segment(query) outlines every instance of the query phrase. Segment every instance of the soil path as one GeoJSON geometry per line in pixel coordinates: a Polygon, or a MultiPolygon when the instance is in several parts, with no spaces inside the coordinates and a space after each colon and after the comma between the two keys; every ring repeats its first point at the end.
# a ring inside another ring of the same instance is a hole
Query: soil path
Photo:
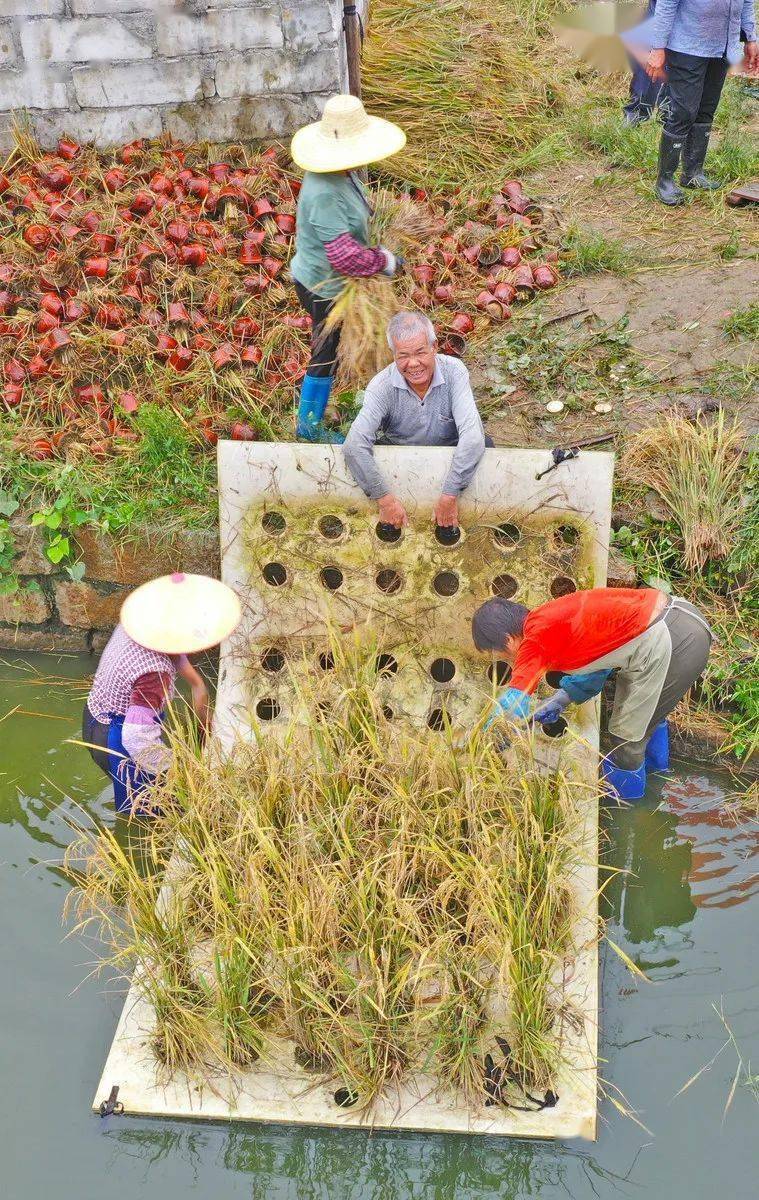
{"type": "MultiPolygon", "coordinates": [[[[739,414],[748,429],[759,429],[759,349],[751,339],[732,340],[721,326],[727,315],[759,298],[759,217],[754,210],[727,208],[721,198],[698,196],[681,210],[668,210],[654,203],[627,172],[612,172],[604,160],[590,160],[534,175],[526,186],[536,198],[552,197],[546,208],[546,224],[550,239],[557,242],[580,217],[584,227],[621,243],[640,262],[625,277],[604,273],[568,279],[544,306],[545,321],[558,318],[554,325],[556,346],[565,351],[591,331],[627,319],[631,353],[644,376],[605,417],[594,413],[590,395],[553,420],[545,412],[545,392],[539,397],[529,378],[505,375],[496,337],[475,369],[475,383],[497,399],[486,406],[488,431],[499,444],[560,444],[610,430],[619,433],[650,423],[658,412],[675,404],[693,410],[716,403],[739,414]],[[504,383],[516,385],[509,395],[503,395],[504,383]]],[[[566,398],[558,386],[556,398],[566,398]]]]}

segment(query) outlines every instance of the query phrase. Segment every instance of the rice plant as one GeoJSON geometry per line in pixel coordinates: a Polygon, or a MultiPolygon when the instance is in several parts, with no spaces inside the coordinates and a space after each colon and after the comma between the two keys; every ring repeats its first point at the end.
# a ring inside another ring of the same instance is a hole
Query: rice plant
{"type": "Polygon", "coordinates": [[[725,558],[729,553],[743,517],[742,494],[742,452],[745,438],[737,422],[727,423],[722,411],[714,421],[700,419],[694,422],[677,415],[667,415],[654,425],[632,436],[622,462],[622,472],[630,482],[652,488],[667,505],[679,527],[684,543],[684,563],[687,570],[701,572],[709,561],[725,558]]]}
{"type": "Polygon", "coordinates": [[[173,767],[155,797],[164,815],[134,834],[144,859],[142,867],[108,829],[80,828],[66,861],[75,886],[68,905],[78,931],[93,927],[107,944],[106,961],[125,973],[136,965],[135,983],[156,1011],[155,1057],[169,1075],[179,1070],[207,1077],[271,1061],[281,1038],[290,1039],[299,1067],[339,1082],[361,1110],[421,1071],[474,1106],[486,1095],[486,1064],[497,1053],[503,1080],[515,1088],[550,1088],[563,1061],[561,962],[573,949],[572,932],[577,913],[571,875],[581,853],[584,785],[537,767],[529,735],[515,745],[509,764],[481,731],[458,749],[450,730],[408,732],[384,718],[374,646],[335,637],[329,685],[290,668],[299,699],[290,723],[257,738],[222,761],[212,745],[203,753],[176,737],[173,767]]]}

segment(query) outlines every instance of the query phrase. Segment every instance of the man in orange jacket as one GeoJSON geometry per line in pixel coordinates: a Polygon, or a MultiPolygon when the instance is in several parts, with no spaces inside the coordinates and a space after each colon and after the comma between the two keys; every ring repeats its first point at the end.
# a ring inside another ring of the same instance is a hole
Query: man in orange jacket
{"type": "Polygon", "coordinates": [[[622,799],[640,799],[645,792],[646,766],[665,770],[669,759],[666,717],[705,669],[713,636],[707,622],[691,604],[655,589],[618,589],[600,588],[569,594],[530,611],[524,605],[497,597],[484,603],[473,615],[472,632],[476,648],[506,661],[512,667],[508,688],[500,695],[487,725],[500,718],[525,721],[530,714],[530,697],[546,672],[560,673],[559,688],[549,700],[534,711],[533,718],[544,723],[555,721],[568,703],[581,703],[598,694],[613,670],[617,672],[614,708],[608,725],[613,750],[601,765],[608,788],[622,799]]]}

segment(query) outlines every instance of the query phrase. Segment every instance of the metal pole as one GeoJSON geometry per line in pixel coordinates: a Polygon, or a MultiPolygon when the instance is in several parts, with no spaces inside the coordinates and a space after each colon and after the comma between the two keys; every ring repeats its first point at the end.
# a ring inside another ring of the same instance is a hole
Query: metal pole
{"type": "Polygon", "coordinates": [[[351,0],[343,0],[343,30],[344,30],[350,94],[361,98],[361,68],[360,64],[363,29],[360,15],[356,3],[351,0]]]}

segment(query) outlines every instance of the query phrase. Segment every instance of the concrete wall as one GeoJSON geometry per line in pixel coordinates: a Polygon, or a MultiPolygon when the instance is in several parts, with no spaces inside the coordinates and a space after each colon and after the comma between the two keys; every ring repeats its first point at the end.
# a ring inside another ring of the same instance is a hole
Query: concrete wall
{"type": "Polygon", "coordinates": [[[218,141],[282,136],[317,116],[327,95],[347,88],[341,0],[0,0],[0,145],[7,146],[13,110],[28,110],[36,134],[45,147],[52,147],[63,133],[104,146],[169,132],[182,139],[218,141]]]}

